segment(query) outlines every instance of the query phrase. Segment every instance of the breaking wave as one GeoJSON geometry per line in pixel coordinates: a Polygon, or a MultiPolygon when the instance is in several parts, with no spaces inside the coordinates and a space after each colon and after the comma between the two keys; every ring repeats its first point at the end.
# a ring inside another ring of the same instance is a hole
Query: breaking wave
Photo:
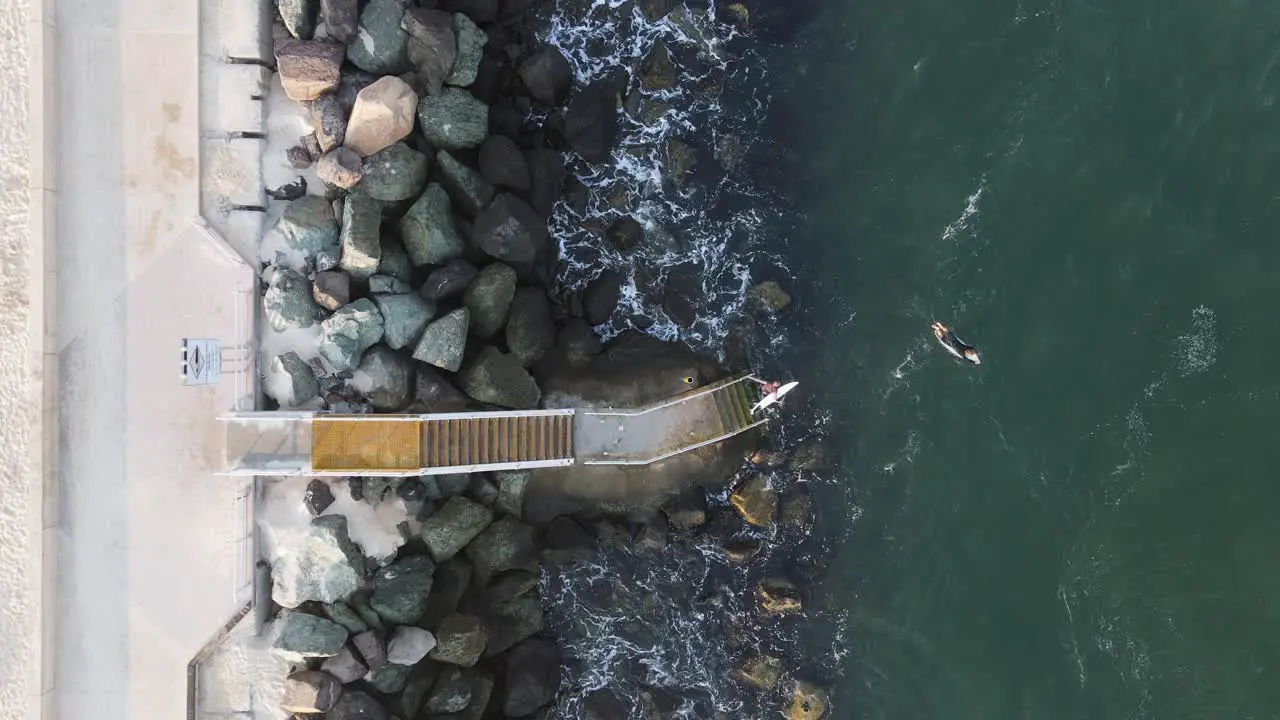
{"type": "Polygon", "coordinates": [[[579,161],[573,172],[588,191],[585,207],[560,202],[551,219],[551,228],[560,245],[560,285],[578,291],[607,269],[623,276],[622,298],[613,316],[596,330],[605,340],[630,327],[667,340],[681,340],[699,350],[718,353],[730,321],[742,312],[754,264],[767,259],[774,267],[783,265],[762,246],[767,225],[777,216],[771,199],[744,177],[742,163],[757,139],[769,102],[764,86],[765,65],[738,27],[718,21],[715,5],[694,11],[681,4],[660,20],[647,19],[639,3],[610,0],[581,1],[561,0],[551,18],[547,39],[566,55],[581,85],[621,72],[628,76],[626,108],[620,115],[619,137],[609,163],[594,164],[579,161]],[[658,42],[665,43],[673,62],[674,80],[668,88],[640,89],[638,66],[658,42]],[[605,240],[605,228],[627,216],[644,226],[645,242],[625,255],[605,240]]]}

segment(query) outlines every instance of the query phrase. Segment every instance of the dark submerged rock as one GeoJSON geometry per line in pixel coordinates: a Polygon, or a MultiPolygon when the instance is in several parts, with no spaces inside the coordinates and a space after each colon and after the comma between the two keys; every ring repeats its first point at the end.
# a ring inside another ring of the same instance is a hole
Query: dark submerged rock
{"type": "Polygon", "coordinates": [[[543,45],[520,64],[518,72],[527,89],[537,101],[550,105],[560,105],[568,97],[572,83],[572,68],[559,49],[551,45],[543,45]]]}
{"type": "Polygon", "coordinates": [[[584,160],[595,163],[604,162],[610,158],[618,134],[618,122],[617,103],[612,84],[606,81],[596,81],[579,92],[571,102],[565,117],[565,134],[570,145],[584,160]]]}
{"type": "Polygon", "coordinates": [[[593,325],[598,325],[608,322],[615,310],[620,298],[624,277],[616,271],[607,270],[589,284],[584,294],[583,301],[587,321],[593,325]]]}
{"type": "Polygon", "coordinates": [[[479,165],[481,173],[488,182],[515,190],[527,190],[530,186],[530,181],[528,164],[523,153],[515,142],[504,135],[491,135],[480,148],[479,165]]]}
{"type": "Polygon", "coordinates": [[[534,287],[521,287],[516,290],[507,322],[506,331],[507,345],[510,351],[524,366],[529,367],[546,355],[554,346],[556,335],[555,326],[551,316],[551,309],[544,290],[534,287]]]}
{"type": "Polygon", "coordinates": [[[554,645],[544,640],[529,639],[514,646],[508,654],[506,664],[507,672],[502,704],[504,713],[509,717],[521,717],[530,715],[553,700],[560,684],[560,657],[554,645]]]}

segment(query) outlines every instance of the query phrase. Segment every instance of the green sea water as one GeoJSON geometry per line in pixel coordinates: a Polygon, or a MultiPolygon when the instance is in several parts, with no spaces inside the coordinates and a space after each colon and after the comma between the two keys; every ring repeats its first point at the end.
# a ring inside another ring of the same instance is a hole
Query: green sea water
{"type": "Polygon", "coordinates": [[[1280,5],[1253,0],[827,0],[772,58],[777,112],[788,116],[802,224],[787,240],[798,282],[795,311],[809,328],[790,369],[816,403],[832,413],[829,431],[844,463],[838,483],[821,487],[821,525],[837,548],[819,604],[848,612],[843,674],[833,689],[837,718],[992,720],[1004,718],[1270,718],[1280,716],[1280,476],[1276,473],[1280,401],[1280,5]],[[984,354],[982,367],[959,365],[935,344],[927,329],[932,319],[949,322],[984,354]]]}

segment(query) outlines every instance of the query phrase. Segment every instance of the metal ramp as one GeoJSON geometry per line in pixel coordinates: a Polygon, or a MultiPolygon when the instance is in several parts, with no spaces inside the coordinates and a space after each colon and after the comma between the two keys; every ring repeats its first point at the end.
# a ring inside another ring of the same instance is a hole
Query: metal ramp
{"type": "Polygon", "coordinates": [[[732,437],[767,422],[766,418],[752,415],[751,408],[760,398],[757,382],[748,375],[739,375],[638,409],[579,411],[575,429],[576,461],[587,464],[640,465],[652,463],[732,437]]]}
{"type": "Polygon", "coordinates": [[[236,413],[221,418],[226,429],[226,475],[315,475],[412,476],[559,466],[573,464],[573,409],[421,415],[332,415],[303,412],[236,413]]]}

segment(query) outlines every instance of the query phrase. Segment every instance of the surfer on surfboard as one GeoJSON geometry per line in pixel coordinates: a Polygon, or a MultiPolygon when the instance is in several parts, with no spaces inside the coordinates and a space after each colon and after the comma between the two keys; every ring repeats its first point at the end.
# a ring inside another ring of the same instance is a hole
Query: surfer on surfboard
{"type": "Polygon", "coordinates": [[[975,365],[981,365],[981,360],[975,347],[960,340],[953,330],[942,322],[934,321],[931,326],[937,340],[950,352],[958,358],[975,365]]]}
{"type": "Polygon", "coordinates": [[[791,382],[784,385],[777,381],[765,381],[752,377],[750,379],[754,381],[761,386],[764,396],[756,405],[751,408],[752,415],[759,410],[762,410],[774,404],[779,404],[784,396],[797,386],[799,382],[791,382]]]}

